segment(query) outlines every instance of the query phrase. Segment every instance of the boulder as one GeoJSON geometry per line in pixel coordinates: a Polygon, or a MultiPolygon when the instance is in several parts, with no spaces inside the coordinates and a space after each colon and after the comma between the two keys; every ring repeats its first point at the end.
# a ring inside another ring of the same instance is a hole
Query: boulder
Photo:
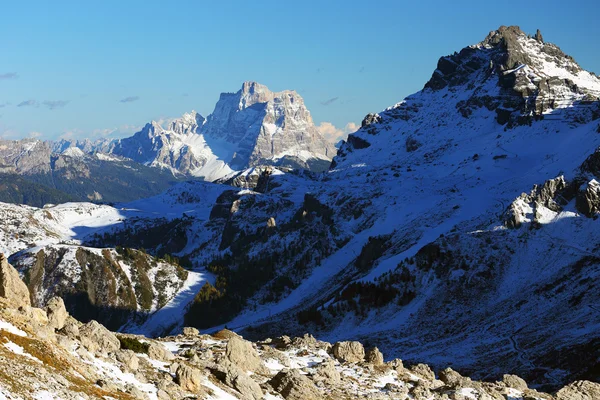
{"type": "Polygon", "coordinates": [[[60,333],[67,336],[71,338],[75,338],[79,337],[80,334],[79,329],[80,324],[77,320],[70,316],[69,315],[67,319],[66,320],[62,329],[60,329],[59,333],[60,333]]]}
{"type": "Polygon", "coordinates": [[[594,178],[577,194],[576,201],[576,208],[583,214],[588,217],[592,217],[596,213],[600,211],[600,184],[594,178]]]}
{"type": "Polygon", "coordinates": [[[588,381],[576,381],[559,390],[555,396],[556,400],[595,400],[600,399],[600,384],[588,381]]]}
{"type": "Polygon", "coordinates": [[[191,327],[184,327],[183,330],[183,335],[186,336],[198,336],[199,334],[199,330],[195,328],[191,327]]]}
{"type": "Polygon", "coordinates": [[[383,355],[379,350],[377,347],[374,347],[369,349],[366,353],[365,358],[366,361],[374,365],[383,365],[384,363],[384,359],[383,355]]]}
{"type": "Polygon", "coordinates": [[[263,393],[259,384],[250,377],[241,369],[226,359],[222,359],[219,363],[208,366],[208,367],[215,377],[228,386],[238,391],[242,395],[242,399],[253,400],[259,400],[263,398],[263,393]]]}
{"type": "Polygon", "coordinates": [[[147,353],[149,358],[165,362],[173,360],[175,357],[172,352],[168,349],[162,344],[158,342],[153,341],[149,343],[148,351],[147,353]]]}
{"type": "Polygon", "coordinates": [[[194,367],[190,366],[186,364],[180,364],[177,369],[175,373],[175,381],[181,388],[185,390],[193,393],[197,393],[201,391],[203,387],[202,384],[204,377],[201,371],[194,367]]]}
{"type": "Polygon", "coordinates": [[[237,336],[233,336],[228,342],[226,346],[226,351],[225,353],[226,359],[238,367],[245,371],[255,372],[264,367],[263,363],[259,356],[257,351],[253,348],[252,343],[245,340],[237,336]]]}
{"type": "Polygon", "coordinates": [[[69,315],[66,309],[63,299],[59,297],[52,297],[48,302],[45,309],[49,321],[49,325],[56,330],[60,330],[64,327],[66,322],[69,315]]]}
{"type": "Polygon", "coordinates": [[[428,365],[419,363],[421,364],[414,365],[409,368],[410,371],[414,374],[426,380],[430,381],[434,381],[435,379],[435,374],[428,365]]]}
{"type": "Polygon", "coordinates": [[[98,351],[107,352],[117,352],[120,348],[120,341],[116,336],[97,321],[93,320],[82,326],[79,330],[81,344],[89,351],[93,353],[98,351]]]}
{"type": "Polygon", "coordinates": [[[0,297],[6,298],[8,300],[9,304],[16,308],[20,307],[31,306],[30,293],[25,283],[21,279],[17,271],[9,264],[7,258],[0,252],[0,297]]]}
{"type": "Polygon", "coordinates": [[[287,400],[319,400],[324,398],[319,390],[310,379],[303,375],[298,370],[295,369],[291,370],[282,370],[274,377],[268,383],[287,400]]]}
{"type": "Polygon", "coordinates": [[[342,362],[348,362],[353,363],[362,362],[365,357],[365,353],[363,345],[359,342],[353,341],[344,341],[335,343],[332,350],[335,358],[342,362]]]}
{"type": "Polygon", "coordinates": [[[314,382],[322,382],[329,386],[339,385],[341,378],[339,371],[335,367],[335,363],[332,359],[327,359],[317,366],[315,375],[313,377],[314,382]]]}
{"type": "Polygon", "coordinates": [[[504,374],[506,375],[503,375],[502,381],[507,387],[516,389],[520,391],[524,391],[528,389],[528,386],[525,380],[516,375],[504,374]]]}
{"type": "Polygon", "coordinates": [[[132,350],[121,350],[116,353],[117,360],[124,364],[126,368],[130,371],[137,371],[139,367],[139,359],[136,355],[132,350]]]}
{"type": "Polygon", "coordinates": [[[457,387],[461,386],[466,383],[470,379],[464,377],[459,373],[451,368],[447,368],[439,372],[439,379],[446,385],[452,387],[457,387]]]}

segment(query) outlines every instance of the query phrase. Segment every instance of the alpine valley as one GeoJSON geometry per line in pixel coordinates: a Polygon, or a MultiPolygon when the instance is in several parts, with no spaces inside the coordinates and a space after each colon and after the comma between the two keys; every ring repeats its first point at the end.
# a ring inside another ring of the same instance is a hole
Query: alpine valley
{"type": "Polygon", "coordinates": [[[0,363],[16,363],[20,372],[43,365],[43,371],[22,381],[22,393],[0,371],[0,398],[29,398],[53,372],[52,390],[70,398],[352,399],[597,399],[600,394],[600,132],[600,77],[585,70],[553,44],[545,42],[539,30],[533,37],[514,26],[502,26],[477,43],[440,59],[425,88],[380,112],[366,115],[361,128],[335,149],[318,131],[301,97],[295,91],[272,92],[259,83],[245,82],[239,92],[222,94],[212,114],[205,118],[193,111],[163,126],[154,121],[129,138],[110,141],[1,141],[2,172],[0,251],[5,254],[0,275],[0,296],[9,299],[0,314],[0,363]],[[54,348],[60,363],[48,364],[46,348],[54,348]]]}

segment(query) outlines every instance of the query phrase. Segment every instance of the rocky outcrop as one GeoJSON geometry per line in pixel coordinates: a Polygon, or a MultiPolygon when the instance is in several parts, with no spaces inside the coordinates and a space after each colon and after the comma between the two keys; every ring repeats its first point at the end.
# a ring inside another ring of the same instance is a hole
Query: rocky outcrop
{"type": "Polygon", "coordinates": [[[268,382],[269,384],[287,400],[319,400],[325,398],[311,380],[294,368],[293,370],[285,370],[280,372],[268,382]]]}
{"type": "Polygon", "coordinates": [[[600,384],[587,381],[576,381],[558,391],[556,395],[556,400],[591,400],[600,399],[600,384]]]}
{"type": "Polygon", "coordinates": [[[204,376],[200,370],[192,366],[182,363],[178,367],[175,373],[175,381],[180,385],[182,389],[192,393],[198,393],[204,388],[203,384],[204,380],[204,376]]]}
{"type": "Polygon", "coordinates": [[[0,297],[7,299],[9,303],[17,307],[24,306],[31,306],[30,294],[26,284],[21,279],[17,271],[9,264],[7,258],[0,252],[0,297]]]}
{"type": "Polygon", "coordinates": [[[47,304],[45,309],[47,314],[50,326],[56,330],[60,330],[64,328],[69,315],[65,307],[64,301],[58,297],[53,297],[47,304]]]}
{"type": "Polygon", "coordinates": [[[365,355],[365,361],[374,365],[383,365],[384,363],[384,359],[383,355],[380,350],[376,347],[375,347],[368,349],[365,355]]]}
{"type": "Polygon", "coordinates": [[[79,328],[79,334],[82,345],[89,351],[93,353],[98,351],[103,352],[115,352],[120,349],[120,341],[112,332],[96,321],[92,320],[79,328]]]}
{"type": "Polygon", "coordinates": [[[594,179],[593,179],[578,192],[576,199],[576,207],[580,212],[588,217],[592,217],[595,214],[600,211],[600,183],[594,179]]]}
{"type": "Polygon", "coordinates": [[[365,353],[363,345],[359,342],[353,341],[345,341],[343,342],[338,342],[333,345],[332,351],[335,358],[342,362],[356,363],[364,361],[365,357],[365,353]]]}
{"type": "Polygon", "coordinates": [[[245,371],[255,372],[261,370],[264,366],[256,350],[253,348],[252,343],[245,340],[237,336],[233,336],[228,342],[225,351],[225,358],[233,364],[245,371]]]}

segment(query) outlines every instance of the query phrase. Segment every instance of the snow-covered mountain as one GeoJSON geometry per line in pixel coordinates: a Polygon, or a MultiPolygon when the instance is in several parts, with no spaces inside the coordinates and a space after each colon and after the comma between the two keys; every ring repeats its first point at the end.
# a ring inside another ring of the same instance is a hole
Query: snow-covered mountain
{"type": "MultiPolygon", "coordinates": [[[[539,32],[532,38],[516,27],[500,27],[481,42],[441,59],[425,88],[378,114],[368,114],[358,132],[349,136],[326,174],[262,166],[243,170],[238,176],[224,179],[230,186],[199,182],[182,183],[160,195],[105,210],[120,216],[90,230],[87,218],[69,222],[69,230],[79,235],[77,245],[92,248],[121,246],[145,249],[156,257],[168,253],[187,260],[194,273],[166,306],[175,312],[156,312],[142,324],[134,321],[123,329],[152,334],[175,331],[185,324],[204,329],[232,328],[258,338],[310,332],[324,340],[359,339],[381,348],[388,357],[452,367],[477,378],[494,379],[505,373],[519,373],[534,385],[552,388],[579,378],[596,379],[600,352],[596,333],[600,325],[598,279],[600,275],[600,227],[596,218],[600,210],[600,78],[586,71],[554,45],[545,42],[539,32]]],[[[164,163],[174,169],[192,147],[182,145],[173,153],[169,150],[185,136],[202,136],[216,157],[217,144],[240,143],[229,159],[217,157],[233,170],[267,154],[262,145],[248,148],[247,143],[271,143],[271,155],[278,154],[263,114],[279,103],[251,83],[236,95],[223,95],[214,114],[205,120],[193,113],[167,128],[151,125],[138,137],[148,158],[140,161],[152,163],[155,154],[164,154],[164,163]]],[[[27,248],[32,239],[12,231],[4,235],[12,238],[8,253],[27,248]]],[[[16,208],[10,215],[29,215],[30,208],[16,208]]],[[[293,125],[285,114],[282,131],[293,125]]]]}
{"type": "MultiPolygon", "coordinates": [[[[335,148],[322,137],[314,124],[301,96],[294,91],[272,92],[266,86],[253,82],[245,82],[237,93],[222,93],[214,111],[206,120],[199,114],[193,111],[163,127],[154,121],[146,125],[142,130],[131,137],[116,141],[108,147],[108,152],[132,159],[143,164],[166,168],[178,173],[202,178],[213,181],[249,167],[265,164],[291,166],[325,171],[336,152],[335,148]]],[[[104,143],[99,145],[106,148],[104,143]]]]}

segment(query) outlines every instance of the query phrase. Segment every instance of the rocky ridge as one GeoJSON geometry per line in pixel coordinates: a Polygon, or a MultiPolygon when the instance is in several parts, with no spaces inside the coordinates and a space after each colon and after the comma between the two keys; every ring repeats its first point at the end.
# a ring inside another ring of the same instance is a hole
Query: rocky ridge
{"type": "MultiPolygon", "coordinates": [[[[83,324],[69,316],[61,299],[53,297],[45,310],[29,306],[26,297],[18,304],[19,286],[1,279],[0,315],[0,396],[12,399],[65,398],[81,399],[104,398],[127,399],[281,399],[290,400],[337,399],[467,399],[593,400],[600,394],[600,385],[586,381],[578,381],[566,386],[553,395],[529,389],[525,381],[515,375],[505,375],[500,382],[476,382],[449,368],[434,373],[425,363],[406,367],[399,358],[384,364],[379,356],[369,357],[378,350],[370,348],[366,353],[361,343],[355,342],[325,343],[308,334],[294,339],[285,336],[254,343],[245,340],[233,332],[224,330],[212,335],[200,335],[195,328],[184,328],[180,335],[151,340],[143,336],[116,334],[94,321],[83,324]]],[[[2,270],[16,276],[16,271],[3,258],[2,270]]]]}

